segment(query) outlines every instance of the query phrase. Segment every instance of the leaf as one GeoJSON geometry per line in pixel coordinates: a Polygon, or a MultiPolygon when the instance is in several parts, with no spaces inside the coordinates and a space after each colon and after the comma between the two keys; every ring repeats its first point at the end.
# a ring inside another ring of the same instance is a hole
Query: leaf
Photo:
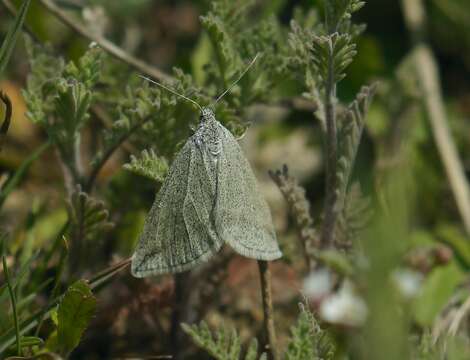
{"type": "Polygon", "coordinates": [[[414,315],[418,323],[422,326],[431,326],[438,314],[449,300],[457,286],[465,279],[465,274],[454,261],[446,266],[435,268],[426,279],[423,284],[421,291],[414,304],[414,315]]]}
{"type": "MultiPolygon", "coordinates": [[[[203,320],[198,327],[198,325],[194,325],[182,324],[182,328],[191,338],[195,344],[206,351],[217,360],[239,360],[241,352],[241,344],[239,336],[235,330],[228,331],[224,329],[217,330],[214,335],[212,333],[207,324],[203,320]]],[[[246,360],[252,360],[256,359],[258,346],[257,340],[253,339],[250,343],[245,359],[246,360]]],[[[267,356],[263,353],[260,358],[260,360],[267,356]]]]}
{"type": "Polygon", "coordinates": [[[95,311],[96,307],[96,299],[93,295],[90,287],[85,280],[80,280],[69,287],[58,306],[57,313],[57,319],[58,323],[57,330],[57,335],[58,345],[62,354],[67,355],[77,346],[95,311]]]}
{"type": "Polygon", "coordinates": [[[113,227],[113,223],[109,221],[109,213],[105,206],[104,202],[97,200],[81,190],[80,186],[77,187],[72,195],[70,204],[71,222],[75,231],[80,231],[85,240],[95,238],[101,233],[106,231],[113,227]]]}
{"type": "Polygon", "coordinates": [[[21,347],[29,347],[33,346],[40,345],[44,344],[44,342],[41,338],[34,336],[23,336],[20,341],[21,347]]]}
{"type": "Polygon", "coordinates": [[[344,20],[349,20],[352,14],[353,13],[361,9],[365,4],[365,2],[360,0],[325,0],[326,18],[327,29],[330,34],[336,32],[344,20]]]}
{"type": "Polygon", "coordinates": [[[353,102],[348,107],[339,118],[340,122],[339,137],[339,158],[337,168],[338,186],[339,190],[338,199],[338,207],[341,211],[344,205],[346,195],[351,176],[361,139],[367,113],[374,96],[377,90],[377,83],[370,86],[363,86],[353,102]]]}
{"type": "Polygon", "coordinates": [[[150,151],[143,150],[139,159],[132,155],[131,154],[130,163],[124,164],[123,167],[127,170],[139,175],[147,177],[157,182],[162,182],[165,177],[168,170],[168,164],[165,158],[159,157],[155,153],[152,148],[150,151]]]}
{"type": "Polygon", "coordinates": [[[335,355],[335,348],[327,333],[322,330],[315,319],[312,313],[302,304],[300,304],[300,313],[296,324],[291,327],[291,338],[287,346],[287,349],[283,358],[287,360],[333,360],[335,355]]]}
{"type": "Polygon", "coordinates": [[[350,249],[354,240],[358,239],[362,231],[365,230],[372,217],[372,209],[370,199],[362,194],[361,188],[359,183],[355,181],[347,194],[339,214],[335,230],[337,234],[335,241],[337,248],[344,249],[350,249]]]}
{"type": "Polygon", "coordinates": [[[0,77],[2,76],[5,69],[9,61],[12,52],[17,40],[19,34],[23,25],[31,0],[24,0],[22,3],[15,20],[15,23],[9,29],[0,49],[0,77]]]}
{"type": "Polygon", "coordinates": [[[322,80],[323,86],[328,82],[330,78],[336,83],[340,82],[346,76],[344,72],[347,67],[351,64],[356,53],[356,45],[352,41],[352,37],[348,34],[333,33],[332,35],[324,36],[314,36],[311,51],[311,59],[317,69],[318,73],[322,80]]]}

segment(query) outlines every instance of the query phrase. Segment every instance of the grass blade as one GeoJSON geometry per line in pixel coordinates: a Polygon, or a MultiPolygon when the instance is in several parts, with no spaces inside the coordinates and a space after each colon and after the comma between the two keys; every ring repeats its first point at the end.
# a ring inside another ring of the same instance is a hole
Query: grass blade
{"type": "Polygon", "coordinates": [[[0,209],[7,197],[15,188],[23,178],[31,165],[50,145],[50,143],[45,143],[37,148],[28,158],[24,160],[13,176],[7,181],[4,187],[0,193],[0,209]]]}
{"type": "Polygon", "coordinates": [[[31,0],[25,0],[22,4],[18,13],[16,17],[15,22],[10,28],[2,45],[0,49],[0,78],[3,73],[7,65],[21,29],[25,19],[31,0]]]}
{"type": "Polygon", "coordinates": [[[21,357],[21,350],[20,335],[18,317],[17,312],[15,292],[14,293],[13,287],[10,280],[8,267],[6,262],[6,258],[4,250],[5,242],[5,235],[2,240],[1,247],[1,253],[3,269],[4,274],[10,296],[11,303],[12,307],[13,317],[15,329],[17,355],[21,357]]]}

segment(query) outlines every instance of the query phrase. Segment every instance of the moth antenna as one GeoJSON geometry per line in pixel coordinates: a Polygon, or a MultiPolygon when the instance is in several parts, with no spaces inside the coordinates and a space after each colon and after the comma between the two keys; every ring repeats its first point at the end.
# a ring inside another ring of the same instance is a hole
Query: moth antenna
{"type": "Polygon", "coordinates": [[[259,56],[260,56],[260,53],[257,53],[256,55],[250,63],[245,69],[234,83],[228,88],[215,100],[214,105],[218,103],[226,94],[232,90],[232,89],[243,77],[254,64],[259,56]]]}
{"type": "Polygon", "coordinates": [[[143,79],[152,83],[172,93],[173,94],[178,96],[196,105],[201,111],[201,113],[203,109],[202,108],[197,102],[183,95],[178,93],[172,89],[164,85],[149,78],[142,75],[139,75],[139,77],[143,78],[143,79]]]}

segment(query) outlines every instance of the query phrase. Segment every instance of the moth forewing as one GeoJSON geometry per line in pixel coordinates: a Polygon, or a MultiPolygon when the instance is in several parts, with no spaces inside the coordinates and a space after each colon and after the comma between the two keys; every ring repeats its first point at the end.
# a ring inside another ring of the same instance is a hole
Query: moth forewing
{"type": "Polygon", "coordinates": [[[217,193],[215,212],[215,222],[217,231],[220,237],[239,253],[245,256],[261,260],[274,260],[282,256],[278,246],[269,208],[259,190],[256,179],[251,168],[238,143],[231,133],[221,125],[222,133],[221,139],[222,149],[218,161],[218,170],[217,193]]]}
{"type": "Polygon", "coordinates": [[[204,180],[212,178],[206,171],[206,167],[193,138],[190,138],[175,159],[166,178],[146,219],[143,230],[133,257],[131,271],[134,276],[141,277],[166,273],[175,273],[188,270],[205,261],[220,249],[222,245],[209,218],[213,207],[211,200],[215,195],[210,182],[204,180]]]}

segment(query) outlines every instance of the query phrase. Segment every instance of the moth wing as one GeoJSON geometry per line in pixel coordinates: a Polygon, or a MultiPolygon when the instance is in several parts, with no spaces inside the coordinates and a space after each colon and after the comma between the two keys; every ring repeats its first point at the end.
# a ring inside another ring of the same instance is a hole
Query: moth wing
{"type": "Polygon", "coordinates": [[[131,273],[136,277],[142,277],[166,273],[175,273],[188,270],[205,261],[221,248],[222,243],[217,236],[213,223],[210,218],[213,209],[213,200],[215,196],[215,173],[211,184],[211,175],[206,170],[204,155],[190,139],[176,157],[164,182],[145,221],[142,233],[132,259],[131,273]]]}
{"type": "Polygon", "coordinates": [[[221,125],[221,133],[222,150],[219,158],[218,169],[217,192],[215,212],[216,228],[220,237],[239,253],[245,256],[261,260],[274,260],[282,256],[278,246],[269,208],[259,190],[256,179],[249,164],[238,143],[230,132],[221,125]]]}

